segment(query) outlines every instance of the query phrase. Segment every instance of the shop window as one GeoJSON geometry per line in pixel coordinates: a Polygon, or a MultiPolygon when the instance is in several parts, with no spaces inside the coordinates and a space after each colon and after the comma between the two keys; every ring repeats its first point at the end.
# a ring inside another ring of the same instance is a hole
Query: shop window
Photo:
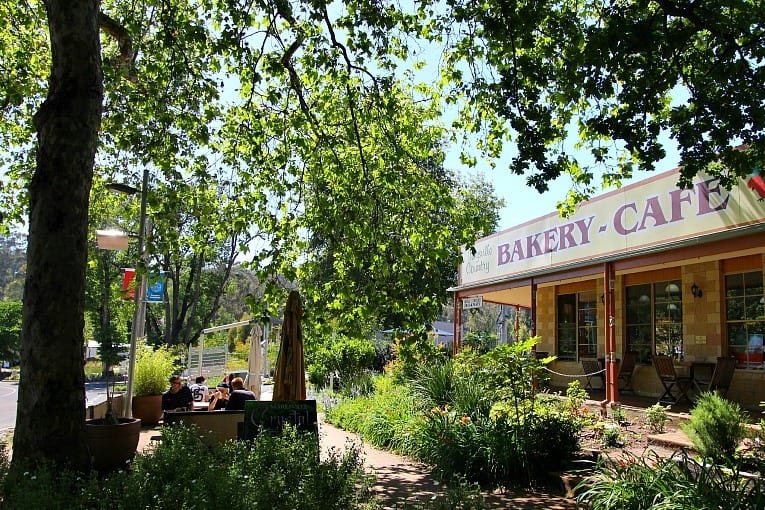
{"type": "Polygon", "coordinates": [[[639,363],[650,363],[653,353],[669,355],[677,359],[683,358],[682,313],[682,298],[681,281],[673,280],[625,287],[625,329],[627,350],[636,352],[639,363]]]}
{"type": "Polygon", "coordinates": [[[562,294],[557,297],[557,353],[558,359],[576,361],[582,358],[593,358],[597,356],[597,306],[595,292],[581,292],[570,294],[562,294]]]}
{"type": "Polygon", "coordinates": [[[763,338],[765,334],[765,299],[763,293],[763,276],[761,271],[725,275],[725,303],[727,336],[730,355],[735,357],[739,368],[763,369],[763,338]]]}

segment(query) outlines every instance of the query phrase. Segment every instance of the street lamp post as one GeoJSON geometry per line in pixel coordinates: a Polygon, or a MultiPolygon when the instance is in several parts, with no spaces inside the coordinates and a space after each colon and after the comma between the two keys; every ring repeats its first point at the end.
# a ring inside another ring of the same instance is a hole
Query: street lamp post
{"type": "MultiPolygon", "coordinates": [[[[135,308],[129,350],[127,385],[124,406],[123,417],[132,417],[132,403],[136,350],[138,339],[145,336],[146,304],[148,254],[145,248],[145,241],[151,226],[146,214],[149,169],[144,169],[141,190],[125,184],[115,183],[106,184],[106,188],[116,192],[132,195],[140,192],[141,196],[138,241],[138,250],[139,256],[138,269],[141,274],[138,286],[134,295],[135,308]]],[[[99,248],[113,250],[127,250],[127,234],[119,230],[96,230],[99,248]]]]}
{"type": "MultiPolygon", "coordinates": [[[[148,180],[148,169],[144,169],[142,178],[138,241],[139,263],[141,267],[137,268],[141,274],[140,282],[134,295],[135,309],[133,323],[131,329],[131,335],[129,351],[127,382],[127,388],[125,396],[123,415],[128,418],[132,417],[132,401],[137,340],[145,335],[146,305],[146,297],[147,279],[146,268],[148,264],[148,254],[145,248],[145,242],[149,226],[146,215],[148,180]]],[[[124,191],[128,191],[125,187],[124,191]]]]}

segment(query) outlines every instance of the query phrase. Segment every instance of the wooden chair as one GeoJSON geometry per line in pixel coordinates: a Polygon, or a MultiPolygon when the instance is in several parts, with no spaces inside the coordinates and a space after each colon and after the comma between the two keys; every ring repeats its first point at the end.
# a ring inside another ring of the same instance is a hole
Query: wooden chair
{"type": "Polygon", "coordinates": [[[621,383],[623,380],[624,386],[619,388],[621,392],[629,392],[634,393],[632,386],[632,376],[635,370],[637,357],[637,353],[633,351],[627,351],[624,355],[620,365],[619,373],[617,379],[617,384],[621,383]]]}
{"type": "Polygon", "coordinates": [[[734,374],[736,363],[736,359],[731,357],[718,357],[710,379],[709,380],[701,379],[694,379],[694,384],[699,392],[715,391],[722,396],[725,397],[730,386],[734,374]]]}
{"type": "Polygon", "coordinates": [[[653,355],[653,362],[657,375],[665,391],[659,399],[660,403],[673,405],[678,403],[684,398],[688,403],[692,403],[687,393],[692,384],[691,377],[677,376],[671,357],[664,355],[653,355]]]}
{"type": "Polygon", "coordinates": [[[599,377],[602,382],[602,388],[605,388],[605,372],[601,366],[600,362],[596,359],[580,359],[586,380],[585,390],[592,390],[596,389],[592,385],[592,381],[593,377],[599,377]]]}

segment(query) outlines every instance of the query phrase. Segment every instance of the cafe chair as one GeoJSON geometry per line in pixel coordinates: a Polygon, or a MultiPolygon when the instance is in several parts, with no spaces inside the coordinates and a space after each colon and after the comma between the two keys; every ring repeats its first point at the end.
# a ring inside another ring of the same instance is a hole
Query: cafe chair
{"type": "Polygon", "coordinates": [[[717,392],[720,396],[725,397],[732,381],[736,364],[736,359],[731,357],[718,357],[710,378],[709,380],[701,379],[694,379],[694,384],[699,392],[706,392],[713,391],[717,392]]]}
{"type": "Polygon", "coordinates": [[[618,384],[623,382],[623,386],[619,386],[619,391],[634,393],[632,386],[632,377],[636,367],[637,353],[633,351],[627,351],[624,355],[620,365],[619,373],[617,379],[618,384]]]}
{"type": "Polygon", "coordinates": [[[596,389],[592,385],[592,379],[595,377],[599,377],[602,382],[602,388],[605,388],[605,372],[601,366],[600,362],[596,359],[582,359],[581,362],[584,373],[586,379],[585,390],[592,390],[596,389]]]}
{"type": "Polygon", "coordinates": [[[653,355],[653,364],[660,381],[665,391],[659,399],[659,403],[675,405],[684,399],[689,403],[692,403],[687,393],[692,384],[691,377],[677,376],[672,358],[666,355],[653,355]]]}

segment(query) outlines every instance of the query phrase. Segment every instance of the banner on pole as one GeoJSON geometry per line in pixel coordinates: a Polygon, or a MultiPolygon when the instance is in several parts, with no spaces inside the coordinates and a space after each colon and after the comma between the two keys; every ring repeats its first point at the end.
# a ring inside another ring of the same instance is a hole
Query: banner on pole
{"type": "Polygon", "coordinates": [[[123,268],[122,283],[121,288],[122,300],[134,300],[135,296],[135,289],[136,285],[135,278],[135,268],[123,268]]]}
{"type": "Polygon", "coordinates": [[[149,282],[146,293],[146,299],[147,303],[159,303],[164,302],[164,297],[166,285],[166,276],[165,272],[161,272],[158,274],[154,273],[149,276],[149,282]]]}

